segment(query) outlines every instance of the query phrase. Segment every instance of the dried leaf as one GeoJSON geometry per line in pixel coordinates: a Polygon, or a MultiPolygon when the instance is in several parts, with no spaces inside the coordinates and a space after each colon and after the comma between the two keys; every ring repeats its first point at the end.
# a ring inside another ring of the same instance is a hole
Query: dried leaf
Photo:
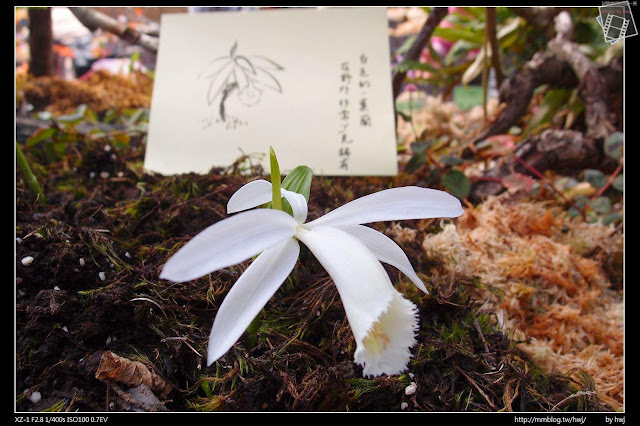
{"type": "Polygon", "coordinates": [[[502,185],[509,189],[518,190],[523,190],[528,192],[532,191],[535,181],[531,177],[518,173],[512,173],[503,177],[501,181],[502,185]]]}
{"type": "Polygon", "coordinates": [[[133,361],[115,354],[110,351],[106,351],[102,356],[100,363],[95,375],[96,378],[102,380],[112,380],[126,385],[132,387],[137,387],[143,384],[153,391],[159,393],[161,398],[165,398],[171,390],[171,385],[153,371],[148,369],[142,362],[137,361],[133,361]]]}

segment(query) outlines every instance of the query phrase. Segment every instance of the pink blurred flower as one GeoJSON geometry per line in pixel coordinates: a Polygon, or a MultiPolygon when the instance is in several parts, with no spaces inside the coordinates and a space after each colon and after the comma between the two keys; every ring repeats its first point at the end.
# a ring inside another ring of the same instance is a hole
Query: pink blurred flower
{"type": "Polygon", "coordinates": [[[418,90],[416,85],[412,83],[410,83],[405,85],[405,90],[408,92],[415,92],[418,90]]]}

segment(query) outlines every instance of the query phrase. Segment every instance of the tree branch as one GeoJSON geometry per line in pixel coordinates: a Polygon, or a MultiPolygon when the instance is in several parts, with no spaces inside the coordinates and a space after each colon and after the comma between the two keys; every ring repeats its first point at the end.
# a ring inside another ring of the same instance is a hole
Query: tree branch
{"type": "Polygon", "coordinates": [[[584,54],[579,51],[578,45],[571,41],[572,23],[568,12],[562,12],[555,18],[557,34],[555,38],[549,42],[549,49],[558,59],[568,62],[580,81],[579,92],[584,100],[586,108],[585,117],[587,128],[586,136],[595,140],[605,140],[614,129],[609,114],[606,101],[606,86],[597,68],[584,54]]]}
{"type": "Polygon", "coordinates": [[[128,26],[109,16],[102,13],[86,7],[68,7],[71,11],[81,23],[91,31],[94,31],[99,28],[112,33],[129,43],[139,45],[153,53],[157,53],[159,44],[158,38],[150,36],[146,34],[128,27],[128,26]]]}
{"type": "MultiPolygon", "coordinates": [[[[448,8],[444,7],[435,7],[430,10],[428,18],[405,56],[405,60],[415,61],[419,60],[421,52],[429,40],[433,32],[448,12],[448,8]]],[[[406,72],[396,72],[393,77],[392,84],[394,100],[400,93],[401,88],[406,76],[406,72]]]]}

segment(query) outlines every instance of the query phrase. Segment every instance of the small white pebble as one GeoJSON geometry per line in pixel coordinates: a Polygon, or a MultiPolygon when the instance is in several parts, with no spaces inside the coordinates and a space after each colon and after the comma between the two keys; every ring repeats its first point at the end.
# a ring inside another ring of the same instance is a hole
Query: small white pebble
{"type": "Polygon", "coordinates": [[[18,295],[22,297],[23,296],[27,293],[24,290],[20,289],[18,291],[18,295]]]}
{"type": "Polygon", "coordinates": [[[25,266],[30,266],[34,259],[34,257],[30,256],[25,256],[27,257],[22,258],[21,263],[25,266]]]}
{"type": "Polygon", "coordinates": [[[121,178],[122,177],[124,176],[124,173],[120,171],[120,172],[117,173],[117,176],[121,178]]]}
{"type": "Polygon", "coordinates": [[[130,258],[131,258],[131,256],[128,251],[124,253],[125,257],[130,258]]]}
{"type": "Polygon", "coordinates": [[[33,234],[36,238],[43,238],[43,235],[41,233],[37,232],[33,234]]]}
{"type": "Polygon", "coordinates": [[[407,395],[411,395],[415,393],[417,388],[417,386],[414,381],[405,388],[405,394],[407,395]]]}
{"type": "Polygon", "coordinates": [[[19,245],[22,241],[23,240],[19,237],[16,237],[16,241],[19,245]]]}
{"type": "Polygon", "coordinates": [[[107,337],[106,341],[106,345],[109,345],[112,341],[112,337],[110,336],[108,337],[107,337]]]}
{"type": "Polygon", "coordinates": [[[109,172],[104,171],[100,173],[100,177],[103,179],[107,179],[110,175],[109,172]]]}
{"type": "Polygon", "coordinates": [[[104,151],[107,152],[111,151],[111,146],[107,144],[107,145],[104,146],[104,151]]]}
{"type": "Polygon", "coordinates": [[[31,402],[35,404],[39,402],[40,401],[42,397],[40,392],[36,391],[32,393],[31,394],[29,398],[31,402]]]}
{"type": "Polygon", "coordinates": [[[80,258],[79,261],[80,266],[84,266],[85,265],[85,261],[84,258],[80,258]]]}
{"type": "Polygon", "coordinates": [[[63,331],[68,332],[68,330],[67,326],[63,326],[62,329],[63,331]]]}
{"type": "Polygon", "coordinates": [[[401,404],[401,408],[402,410],[406,410],[408,407],[408,403],[406,402],[402,402],[401,404]]]}
{"type": "Polygon", "coordinates": [[[106,275],[105,272],[99,272],[99,274],[98,274],[101,281],[104,281],[106,279],[106,275]]]}
{"type": "Polygon", "coordinates": [[[96,176],[95,172],[90,172],[89,175],[90,178],[94,178],[96,176]]]}
{"type": "Polygon", "coordinates": [[[57,286],[54,286],[53,290],[57,291],[61,291],[60,290],[59,286],[55,285],[57,286]]]}

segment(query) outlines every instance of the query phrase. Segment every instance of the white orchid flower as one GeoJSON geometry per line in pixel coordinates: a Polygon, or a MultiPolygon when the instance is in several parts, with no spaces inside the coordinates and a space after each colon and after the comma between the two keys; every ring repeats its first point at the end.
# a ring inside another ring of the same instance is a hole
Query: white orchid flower
{"type": "MultiPolygon", "coordinates": [[[[293,270],[300,251],[298,240],[305,244],[328,272],[337,287],[356,342],[354,361],[363,366],[364,376],[395,375],[406,369],[418,326],[417,307],[394,288],[381,262],[389,264],[400,270],[423,291],[427,291],[402,249],[392,240],[383,234],[361,224],[382,221],[443,217],[457,217],[463,213],[459,200],[443,191],[417,187],[399,187],[368,195],[350,202],[307,224],[307,203],[303,195],[282,188],[280,192],[292,207],[293,216],[276,209],[258,209],[239,213],[208,227],[176,252],[163,267],[161,278],[179,282],[192,280],[259,255],[250,265],[227,294],[217,313],[209,338],[207,365],[211,365],[231,348],[293,270]]],[[[241,187],[228,201],[227,213],[234,213],[262,205],[272,200],[272,184],[265,180],[256,180],[241,187]]]]}

